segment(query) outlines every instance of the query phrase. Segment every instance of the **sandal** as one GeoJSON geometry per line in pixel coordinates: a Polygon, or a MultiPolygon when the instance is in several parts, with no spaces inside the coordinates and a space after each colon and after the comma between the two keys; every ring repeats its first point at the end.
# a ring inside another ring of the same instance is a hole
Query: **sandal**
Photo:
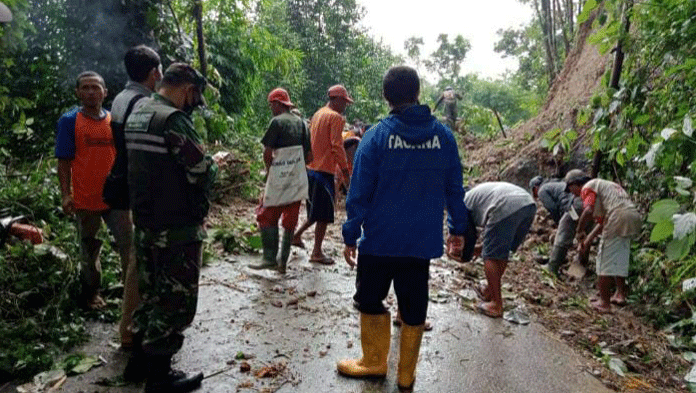
{"type": "Polygon", "coordinates": [[[332,258],[324,256],[323,256],[319,258],[311,258],[310,257],[309,262],[322,264],[325,265],[333,265],[335,262],[332,258]]]}
{"type": "Polygon", "coordinates": [[[475,284],[473,288],[480,300],[486,301],[490,301],[490,298],[487,298],[485,294],[485,289],[486,287],[482,284],[475,284]]]}
{"type": "Polygon", "coordinates": [[[88,308],[92,310],[99,310],[105,308],[107,305],[103,298],[99,295],[95,295],[90,301],[88,305],[88,308]]]}
{"type": "Polygon", "coordinates": [[[601,314],[608,314],[612,313],[611,307],[605,307],[601,306],[601,301],[592,301],[591,304],[592,308],[596,311],[601,314]]]}
{"type": "Polygon", "coordinates": [[[486,303],[481,302],[476,306],[476,310],[480,313],[491,318],[502,318],[502,312],[498,313],[498,312],[491,311],[491,310],[487,308],[486,303]]]}
{"type": "Polygon", "coordinates": [[[612,296],[610,300],[610,303],[618,306],[624,306],[628,303],[627,302],[625,298],[620,298],[613,296],[612,296]]]}
{"type": "Polygon", "coordinates": [[[293,239],[291,243],[291,245],[302,249],[305,249],[305,245],[302,239],[295,240],[293,239]]]}

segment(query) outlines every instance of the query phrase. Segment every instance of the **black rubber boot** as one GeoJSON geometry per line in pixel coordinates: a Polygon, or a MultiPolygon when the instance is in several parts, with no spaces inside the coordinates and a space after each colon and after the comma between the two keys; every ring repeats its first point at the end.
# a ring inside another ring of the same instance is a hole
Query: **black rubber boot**
{"type": "Polygon", "coordinates": [[[568,249],[563,247],[558,246],[554,246],[551,253],[547,266],[548,270],[556,276],[559,276],[560,268],[565,262],[568,249]]]}
{"type": "Polygon", "coordinates": [[[137,332],[133,338],[133,344],[130,356],[123,373],[123,379],[127,382],[131,382],[135,383],[144,381],[147,376],[148,368],[149,368],[148,361],[142,349],[142,342],[143,336],[142,332],[137,332]]]}
{"type": "Polygon", "coordinates": [[[183,372],[176,370],[172,370],[171,365],[171,356],[149,356],[149,362],[150,373],[145,386],[145,393],[186,393],[198,389],[201,385],[203,378],[203,373],[198,373],[190,377],[183,372]]]}

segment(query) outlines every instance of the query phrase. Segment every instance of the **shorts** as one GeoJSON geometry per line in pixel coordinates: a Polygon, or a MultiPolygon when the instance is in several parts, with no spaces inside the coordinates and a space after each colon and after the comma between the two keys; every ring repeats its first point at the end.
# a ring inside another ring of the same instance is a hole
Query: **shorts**
{"type": "Polygon", "coordinates": [[[536,205],[529,205],[520,209],[511,215],[502,220],[492,224],[487,224],[484,230],[482,256],[484,260],[490,259],[508,261],[510,252],[515,252],[526,236],[532,224],[536,211],[536,205]]]}
{"type": "Polygon", "coordinates": [[[596,262],[596,274],[599,276],[609,276],[628,277],[630,254],[630,242],[632,240],[628,237],[614,237],[605,239],[603,236],[599,246],[596,262]]]}
{"type": "Polygon", "coordinates": [[[334,176],[328,173],[313,171],[310,173],[308,170],[308,178],[309,198],[306,205],[308,221],[313,222],[334,223],[334,176]]]}

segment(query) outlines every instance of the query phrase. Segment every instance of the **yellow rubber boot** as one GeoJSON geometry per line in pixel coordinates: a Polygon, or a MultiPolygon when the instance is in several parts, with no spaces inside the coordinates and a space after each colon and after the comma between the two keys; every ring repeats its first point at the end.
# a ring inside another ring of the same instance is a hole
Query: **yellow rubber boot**
{"type": "Polygon", "coordinates": [[[414,326],[403,323],[401,329],[400,350],[398,368],[398,376],[397,383],[400,390],[410,391],[413,387],[415,380],[415,371],[418,359],[422,337],[424,330],[424,324],[414,326]]]}
{"type": "Polygon", "coordinates": [[[361,313],[360,321],[361,323],[361,343],[363,354],[362,359],[350,359],[342,360],[337,363],[337,369],[340,374],[350,377],[358,378],[375,377],[385,377],[388,369],[387,361],[390,346],[391,330],[391,316],[389,313],[374,315],[361,313]]]}

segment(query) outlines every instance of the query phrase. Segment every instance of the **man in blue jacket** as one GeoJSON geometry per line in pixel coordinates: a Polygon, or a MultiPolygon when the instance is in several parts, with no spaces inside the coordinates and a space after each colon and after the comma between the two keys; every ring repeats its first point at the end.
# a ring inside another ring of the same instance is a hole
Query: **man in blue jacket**
{"type": "Polygon", "coordinates": [[[411,67],[398,66],[390,69],[383,79],[383,94],[392,109],[390,115],[366,133],[355,154],[353,175],[346,203],[347,219],[343,226],[344,256],[349,266],[355,266],[358,242],[356,293],[354,297],[360,312],[363,358],[338,361],[337,368],[341,374],[351,377],[385,377],[387,372],[387,361],[390,344],[390,315],[383,304],[393,281],[399,307],[403,321],[398,368],[398,386],[403,389],[411,388],[415,380],[415,371],[428,307],[428,283],[430,259],[440,257],[443,250],[442,222],[445,206],[450,214],[448,245],[461,249],[467,221],[467,211],[463,202],[462,171],[456,142],[450,130],[436,120],[427,106],[419,104],[419,76],[411,67]]]}

